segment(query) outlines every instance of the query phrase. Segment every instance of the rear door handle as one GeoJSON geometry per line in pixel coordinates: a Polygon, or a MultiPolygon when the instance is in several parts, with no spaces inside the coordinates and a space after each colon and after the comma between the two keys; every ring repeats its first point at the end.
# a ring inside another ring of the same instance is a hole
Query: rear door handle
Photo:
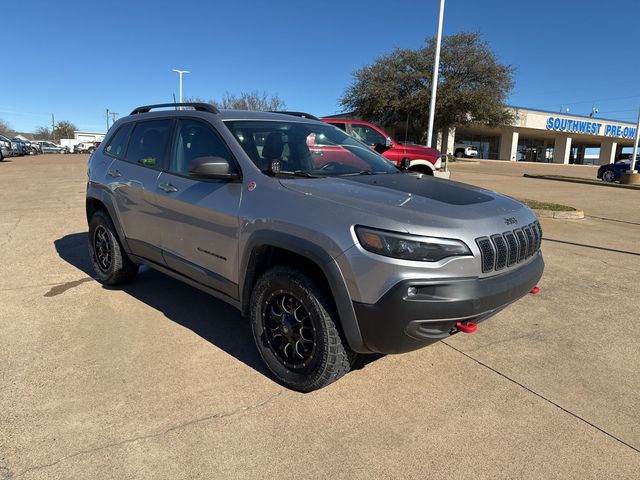
{"type": "Polygon", "coordinates": [[[111,178],[116,178],[121,176],[121,172],[119,170],[115,169],[107,172],[109,176],[113,177],[111,178]]]}
{"type": "Polygon", "coordinates": [[[173,185],[169,183],[164,183],[166,184],[160,184],[159,187],[162,190],[168,193],[173,193],[178,191],[178,189],[173,185]]]}

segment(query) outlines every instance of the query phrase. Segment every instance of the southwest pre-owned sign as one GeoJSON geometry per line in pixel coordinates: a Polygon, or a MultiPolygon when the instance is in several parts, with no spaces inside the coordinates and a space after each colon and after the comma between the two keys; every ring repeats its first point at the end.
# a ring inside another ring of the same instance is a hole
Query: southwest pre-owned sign
{"type": "Polygon", "coordinates": [[[546,128],[550,130],[583,134],[625,138],[634,138],[636,130],[635,127],[622,126],[602,123],[593,121],[586,121],[553,117],[548,117],[546,124],[546,128]]]}

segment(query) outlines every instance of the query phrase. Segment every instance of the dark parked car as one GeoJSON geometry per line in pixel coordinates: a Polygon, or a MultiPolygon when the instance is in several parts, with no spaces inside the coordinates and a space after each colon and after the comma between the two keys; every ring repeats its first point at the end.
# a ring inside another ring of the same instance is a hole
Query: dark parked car
{"type": "MultiPolygon", "coordinates": [[[[631,154],[628,154],[628,156],[615,162],[616,163],[602,165],[598,170],[596,177],[606,182],[620,181],[622,173],[629,171],[630,165],[631,154]]],[[[637,169],[639,160],[636,156],[636,167],[637,169]]]]}
{"type": "Polygon", "coordinates": [[[10,139],[4,136],[0,135],[0,161],[3,161],[4,159],[5,158],[13,156],[12,144],[10,139]]]}
{"type": "Polygon", "coordinates": [[[21,140],[17,139],[12,139],[11,142],[13,154],[13,156],[24,156],[25,154],[26,147],[21,140]]]}
{"type": "Polygon", "coordinates": [[[17,143],[22,155],[29,155],[32,153],[31,146],[30,142],[20,139],[22,138],[14,137],[12,141],[17,143]]]}

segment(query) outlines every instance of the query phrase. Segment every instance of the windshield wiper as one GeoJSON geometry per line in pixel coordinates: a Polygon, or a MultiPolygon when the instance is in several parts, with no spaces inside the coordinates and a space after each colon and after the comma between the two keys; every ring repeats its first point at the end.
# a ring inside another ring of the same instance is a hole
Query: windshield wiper
{"type": "Polygon", "coordinates": [[[370,170],[362,170],[358,172],[351,172],[338,175],[341,176],[347,176],[366,175],[375,175],[379,172],[377,172],[370,170]]]}
{"type": "Polygon", "coordinates": [[[307,171],[303,170],[287,171],[281,171],[277,173],[280,175],[286,175],[299,177],[308,178],[321,178],[322,176],[323,175],[318,175],[312,174],[307,171]]]}

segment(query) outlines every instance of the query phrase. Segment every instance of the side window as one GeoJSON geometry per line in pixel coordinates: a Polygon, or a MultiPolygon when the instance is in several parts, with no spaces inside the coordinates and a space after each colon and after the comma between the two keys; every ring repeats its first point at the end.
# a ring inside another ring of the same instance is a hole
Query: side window
{"type": "Polygon", "coordinates": [[[133,129],[131,135],[126,153],[126,160],[135,163],[139,163],[151,167],[159,167],[162,161],[166,148],[172,122],[168,119],[162,120],[154,120],[137,123],[133,129]]]}
{"type": "Polygon", "coordinates": [[[174,146],[174,153],[171,159],[169,169],[172,172],[187,176],[192,161],[197,158],[204,157],[220,157],[232,162],[232,157],[230,152],[220,137],[215,133],[211,127],[200,121],[191,119],[179,119],[178,126],[174,146]]]}
{"type": "MultiPolygon", "coordinates": [[[[132,123],[128,123],[119,128],[117,132],[113,136],[111,140],[105,150],[107,154],[108,153],[117,157],[123,157],[126,146],[126,142],[132,127],[132,123]]],[[[84,141],[78,145],[85,148],[84,141]]]]}
{"type": "Polygon", "coordinates": [[[366,144],[370,146],[385,145],[386,141],[385,137],[375,130],[368,126],[360,124],[352,124],[352,130],[355,137],[366,144]]]}
{"type": "Polygon", "coordinates": [[[330,124],[344,131],[346,131],[346,124],[344,123],[335,123],[331,122],[330,124]]]}

